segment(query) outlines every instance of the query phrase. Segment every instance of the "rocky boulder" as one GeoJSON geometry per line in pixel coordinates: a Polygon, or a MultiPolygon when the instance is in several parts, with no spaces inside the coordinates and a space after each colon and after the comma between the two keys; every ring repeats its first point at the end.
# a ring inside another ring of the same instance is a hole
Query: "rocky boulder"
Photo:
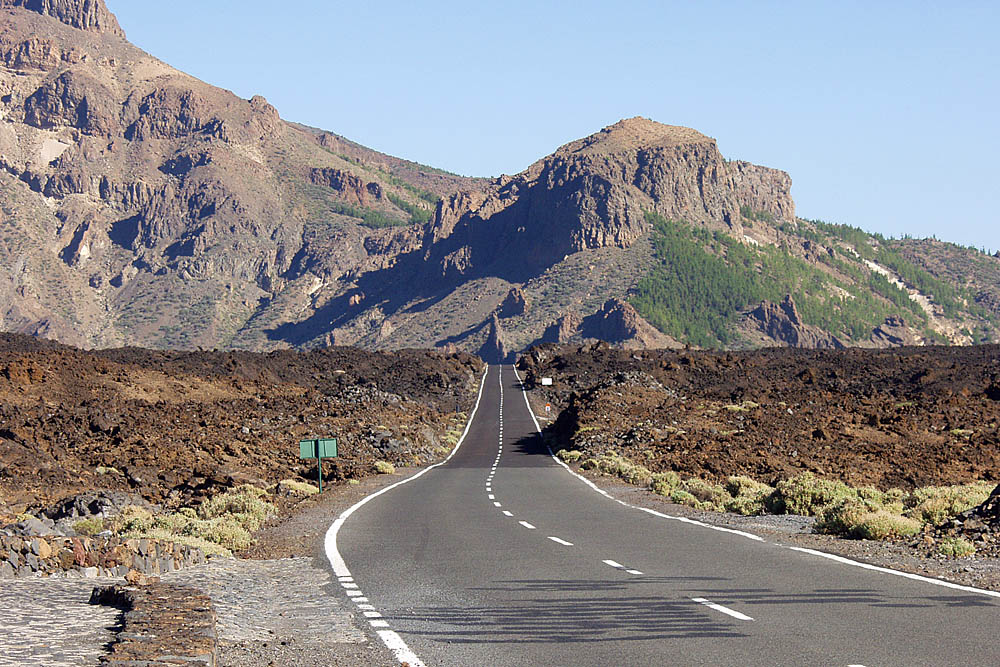
{"type": "Polygon", "coordinates": [[[791,296],[787,294],[779,305],[765,300],[756,308],[745,315],[744,324],[782,346],[816,349],[840,349],[846,347],[839,339],[817,327],[805,324],[802,320],[791,296]]]}

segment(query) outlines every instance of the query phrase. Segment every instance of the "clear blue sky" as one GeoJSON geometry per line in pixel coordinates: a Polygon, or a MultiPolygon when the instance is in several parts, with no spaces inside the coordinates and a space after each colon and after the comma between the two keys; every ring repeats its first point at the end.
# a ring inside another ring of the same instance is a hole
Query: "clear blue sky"
{"type": "Polygon", "coordinates": [[[1000,192],[997,163],[1000,152],[1000,2],[662,2],[631,0],[602,3],[587,1],[413,2],[302,0],[280,3],[255,0],[107,0],[132,42],[173,66],[244,97],[262,94],[288,119],[331,130],[373,148],[466,175],[516,173],[564,143],[589,134],[624,117],[645,116],[664,123],[691,126],[716,139],[724,155],[782,169],[790,173],[799,216],[847,223],[888,235],[932,236],[978,247],[1000,248],[1000,192]]]}

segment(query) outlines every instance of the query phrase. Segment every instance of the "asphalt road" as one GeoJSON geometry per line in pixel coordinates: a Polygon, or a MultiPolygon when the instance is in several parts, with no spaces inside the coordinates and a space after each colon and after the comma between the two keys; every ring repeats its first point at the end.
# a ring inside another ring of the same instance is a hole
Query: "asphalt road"
{"type": "Polygon", "coordinates": [[[461,447],[446,463],[372,498],[333,528],[326,544],[345,591],[401,660],[429,665],[648,665],[675,664],[752,665],[1000,665],[1000,599],[969,590],[944,587],[836,561],[753,538],[631,508],[598,493],[543,451],[518,381],[511,367],[490,367],[479,406],[461,447]]]}

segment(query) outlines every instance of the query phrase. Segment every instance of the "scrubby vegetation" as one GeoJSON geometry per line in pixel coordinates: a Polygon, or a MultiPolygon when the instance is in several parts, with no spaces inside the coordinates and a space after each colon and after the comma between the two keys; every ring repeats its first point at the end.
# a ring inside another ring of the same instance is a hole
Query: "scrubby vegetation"
{"type": "MultiPolygon", "coordinates": [[[[697,478],[682,479],[674,472],[652,473],[645,467],[610,451],[582,461],[581,468],[600,472],[649,489],[673,502],[706,511],[731,512],[743,515],[790,514],[817,517],[814,527],[817,532],[859,539],[888,539],[916,535],[926,526],[938,526],[955,516],[984,502],[996,484],[992,482],[918,488],[908,493],[899,489],[884,491],[871,487],[852,487],[839,481],[820,478],[809,472],[779,482],[773,487],[747,476],[730,476],[724,485],[697,478]]],[[[583,453],[573,450],[560,450],[557,455],[566,462],[577,462],[583,458],[583,453]]],[[[951,555],[967,555],[967,547],[953,540],[944,548],[951,555]]]]}
{"type": "Polygon", "coordinates": [[[268,492],[250,485],[242,485],[229,491],[210,498],[197,508],[183,508],[173,513],[156,515],[147,509],[139,506],[129,506],[113,519],[108,527],[113,533],[125,538],[147,538],[164,540],[199,548],[207,554],[231,555],[233,551],[248,548],[252,543],[252,533],[259,530],[266,518],[275,511],[275,507],[264,499],[268,492]]]}
{"type": "Polygon", "coordinates": [[[411,203],[400,197],[389,192],[388,196],[389,200],[399,208],[410,214],[410,222],[414,224],[423,224],[429,222],[433,214],[426,209],[411,203]]]}

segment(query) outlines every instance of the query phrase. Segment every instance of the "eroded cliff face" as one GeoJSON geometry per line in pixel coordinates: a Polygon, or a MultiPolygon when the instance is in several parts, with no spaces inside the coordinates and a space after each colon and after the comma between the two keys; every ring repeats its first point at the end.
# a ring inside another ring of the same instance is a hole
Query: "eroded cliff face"
{"type": "Polygon", "coordinates": [[[631,118],[563,147],[513,177],[500,177],[482,192],[460,193],[439,205],[436,219],[428,234],[427,261],[436,261],[443,275],[464,274],[487,267],[495,256],[516,257],[534,272],[579,251],[609,247],[628,248],[648,231],[644,212],[653,210],[668,218],[724,230],[740,239],[743,235],[741,210],[765,212],[777,220],[794,220],[794,205],[790,194],[791,180],[786,173],[742,162],[726,162],[712,139],[689,128],[665,125],[643,118],[631,118]],[[435,255],[432,245],[457,237],[468,239],[466,256],[456,263],[455,249],[444,244],[435,255]]]}
{"type": "Polygon", "coordinates": [[[329,298],[342,276],[385,269],[420,243],[416,228],[367,229],[336,206],[384,208],[387,218],[409,219],[409,214],[387,200],[390,194],[416,200],[385,172],[365,166],[363,147],[355,148],[352,163],[325,150],[308,130],[287,124],[262,96],[246,100],[182,74],[129,44],[101,0],[0,0],[0,116],[0,201],[6,228],[18,232],[0,240],[0,255],[7,270],[0,273],[0,325],[9,330],[39,333],[85,347],[131,344],[180,347],[233,345],[261,348],[289,344],[268,331],[329,298]]]}
{"type": "Polygon", "coordinates": [[[18,7],[44,15],[52,17],[72,27],[84,30],[106,33],[124,38],[125,34],[114,15],[107,8],[103,0],[0,0],[0,8],[9,7],[18,7]]]}

